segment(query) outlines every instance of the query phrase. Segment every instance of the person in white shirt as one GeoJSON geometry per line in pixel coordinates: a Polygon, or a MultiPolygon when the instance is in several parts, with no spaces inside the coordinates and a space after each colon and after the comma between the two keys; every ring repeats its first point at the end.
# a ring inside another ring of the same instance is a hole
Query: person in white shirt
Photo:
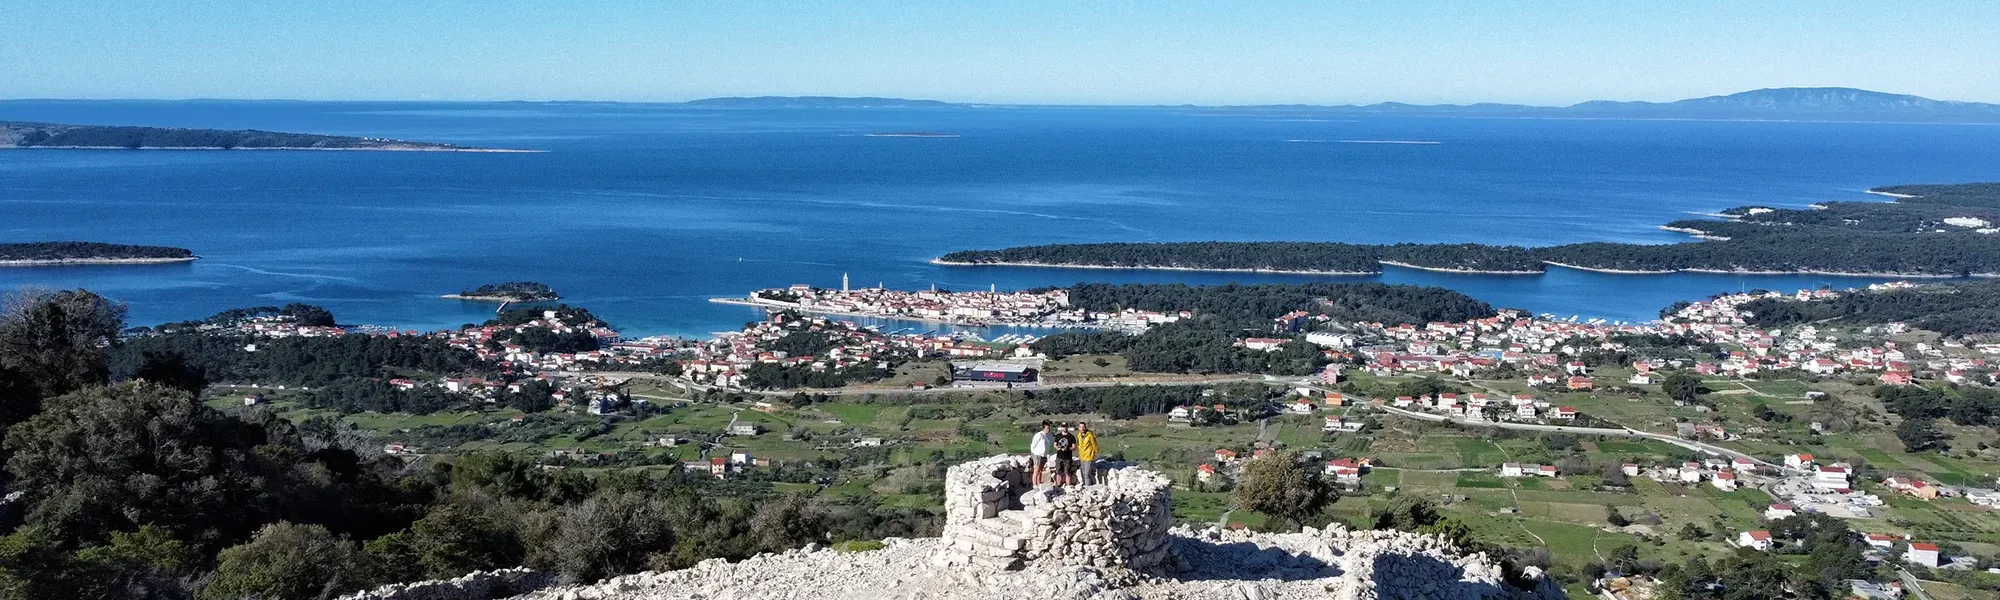
{"type": "Polygon", "coordinates": [[[1041,424],[1041,429],[1032,437],[1030,445],[1030,457],[1031,481],[1033,486],[1039,488],[1044,482],[1044,473],[1051,450],[1051,421],[1044,420],[1041,424]]]}

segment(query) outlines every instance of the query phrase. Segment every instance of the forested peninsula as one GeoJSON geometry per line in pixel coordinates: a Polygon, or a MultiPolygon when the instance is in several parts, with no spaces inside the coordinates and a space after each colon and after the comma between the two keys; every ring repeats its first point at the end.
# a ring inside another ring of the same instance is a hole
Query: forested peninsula
{"type": "Polygon", "coordinates": [[[1470,244],[1412,244],[1375,245],[1328,242],[1207,242],[1060,244],[952,252],[933,261],[939,264],[1282,272],[1320,274],[1378,274],[1384,264],[1439,271],[1506,274],[1538,274],[1549,265],[1619,273],[1658,273],[1683,272],[1848,274],[1920,277],[2000,276],[2000,183],[1961,184],[1887,186],[1870,191],[1895,198],[1894,202],[1830,202],[1796,210],[1746,205],[1721,212],[1718,218],[1673,221],[1662,227],[1698,236],[1700,241],[1661,245],[1597,242],[1541,247],[1470,244]]]}
{"type": "Polygon", "coordinates": [[[521,151],[468,147],[449,144],[362,137],[273,132],[257,130],[229,130],[59,124],[22,122],[0,122],[0,148],[91,149],[206,149],[426,151],[517,152],[521,151]]]}
{"type": "Polygon", "coordinates": [[[485,284],[480,287],[442,296],[445,298],[478,301],[499,302],[528,302],[551,301],[560,299],[560,295],[547,285],[537,282],[520,281],[495,284],[485,284]]]}
{"type": "Polygon", "coordinates": [[[1878,325],[1892,323],[1906,323],[1918,328],[1953,336],[2000,333],[2000,281],[1980,281],[1852,292],[1827,300],[1802,300],[1794,298],[1765,298],[1742,304],[1747,323],[1758,328],[1777,328],[1808,324],[1878,325]]]}
{"type": "Polygon", "coordinates": [[[156,264],[189,262],[197,258],[189,249],[173,247],[113,244],[90,242],[34,242],[30,243],[0,243],[0,267],[11,266],[87,265],[92,264],[156,264]]]}

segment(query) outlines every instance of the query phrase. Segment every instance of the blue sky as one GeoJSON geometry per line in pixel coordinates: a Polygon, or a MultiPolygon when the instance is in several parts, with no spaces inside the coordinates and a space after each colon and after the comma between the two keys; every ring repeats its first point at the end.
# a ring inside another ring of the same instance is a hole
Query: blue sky
{"type": "Polygon", "coordinates": [[[218,98],[670,101],[722,95],[874,95],[1017,103],[1191,103],[1506,102],[1564,104],[1587,99],[1666,100],[1768,87],[1849,86],[1959,100],[2000,101],[2000,10],[1990,1],[1892,3],[1676,0],[1659,2],[1473,1],[1159,2],[830,0],[819,2],[652,0],[15,0],[0,21],[0,98],[218,98]]]}

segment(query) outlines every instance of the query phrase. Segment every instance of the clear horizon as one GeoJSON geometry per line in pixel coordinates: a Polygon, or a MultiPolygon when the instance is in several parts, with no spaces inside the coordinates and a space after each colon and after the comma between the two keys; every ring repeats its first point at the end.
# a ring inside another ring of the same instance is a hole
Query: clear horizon
{"type": "Polygon", "coordinates": [[[1007,5],[861,0],[840,4],[752,5],[610,1],[578,7],[521,1],[407,3],[382,0],[307,6],[234,0],[171,0],[107,8],[84,0],[44,0],[11,9],[9,35],[0,38],[0,99],[208,99],[672,102],[719,96],[879,96],[993,104],[1113,105],[1362,104],[1390,101],[1423,104],[1501,103],[1560,106],[1588,100],[1667,101],[1777,87],[1849,87],[1947,100],[2000,103],[1999,13],[1983,2],[1940,1],[1899,4],[1892,10],[1791,1],[1746,4],[1712,1],[1636,6],[1570,0],[1515,7],[1443,0],[1372,6],[1271,2],[1238,5],[1032,2],[1007,5]]]}

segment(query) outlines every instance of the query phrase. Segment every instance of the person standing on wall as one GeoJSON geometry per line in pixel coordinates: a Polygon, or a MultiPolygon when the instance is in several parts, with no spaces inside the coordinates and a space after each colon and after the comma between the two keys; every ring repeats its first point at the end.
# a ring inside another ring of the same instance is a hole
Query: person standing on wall
{"type": "Polygon", "coordinates": [[[1076,446],[1076,437],[1070,430],[1070,426],[1066,424],[1057,430],[1053,438],[1054,455],[1053,460],[1056,470],[1056,481],[1058,486],[1075,485],[1075,468],[1074,457],[1076,446]]]}
{"type": "Polygon", "coordinates": [[[1047,465],[1051,447],[1051,431],[1052,423],[1045,419],[1041,424],[1041,429],[1032,436],[1030,447],[1030,462],[1031,482],[1033,486],[1038,488],[1042,486],[1045,480],[1044,471],[1047,465]]]}
{"type": "Polygon", "coordinates": [[[1097,437],[1093,431],[1089,429],[1087,423],[1078,422],[1077,458],[1079,467],[1078,472],[1082,485],[1088,486],[1100,484],[1096,461],[1098,456],[1099,448],[1097,437]]]}

